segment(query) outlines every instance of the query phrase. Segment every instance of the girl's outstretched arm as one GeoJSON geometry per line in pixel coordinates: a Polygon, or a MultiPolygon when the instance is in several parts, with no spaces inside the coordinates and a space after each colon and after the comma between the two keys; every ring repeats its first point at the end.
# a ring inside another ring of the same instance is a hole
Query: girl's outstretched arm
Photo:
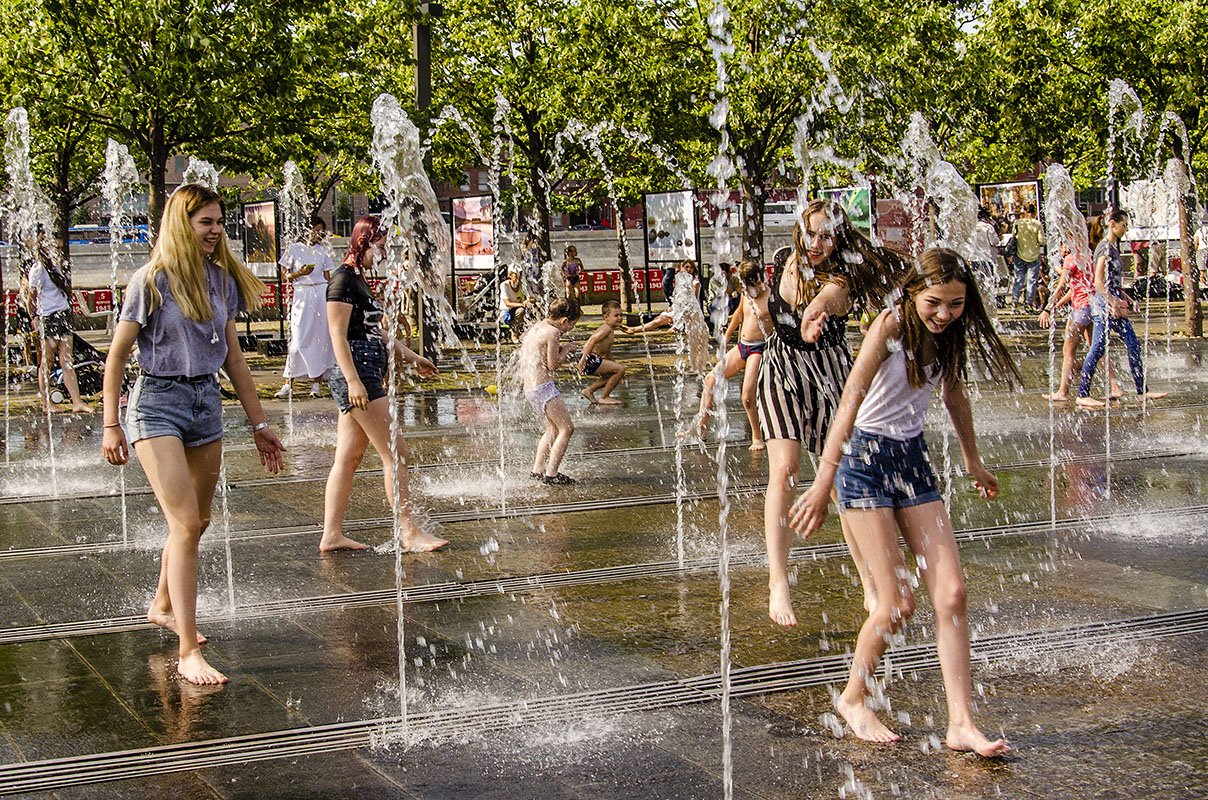
{"type": "Polygon", "coordinates": [[[981,496],[992,499],[998,495],[998,483],[996,477],[985,468],[981,461],[977,448],[971,408],[963,383],[959,378],[944,381],[943,390],[943,402],[949,413],[959,441],[967,473],[973,478],[981,496]]]}
{"type": "Polygon", "coordinates": [[[851,437],[858,411],[878,371],[889,354],[888,340],[900,337],[900,326],[892,311],[887,309],[872,324],[845,385],[838,408],[831,423],[816,475],[809,489],[797,499],[790,511],[789,525],[804,537],[816,530],[825,522],[836,472],[839,465],[843,446],[851,437]]]}
{"type": "Polygon", "coordinates": [[[834,282],[827,282],[803,311],[800,333],[804,341],[811,343],[815,343],[819,337],[821,328],[817,321],[824,316],[843,316],[851,310],[850,294],[847,287],[834,282]]]}

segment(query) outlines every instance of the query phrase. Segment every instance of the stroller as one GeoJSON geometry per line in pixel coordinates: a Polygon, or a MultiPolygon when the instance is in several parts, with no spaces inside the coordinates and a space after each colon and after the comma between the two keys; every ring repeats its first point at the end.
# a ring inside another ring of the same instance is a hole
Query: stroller
{"type": "MultiPolygon", "coordinates": [[[[73,362],[81,395],[91,395],[101,392],[103,383],[105,356],[99,350],[77,334],[73,334],[73,362]]],[[[69,400],[61,369],[57,367],[51,371],[49,379],[49,396],[52,403],[60,404],[69,400]]],[[[126,395],[134,379],[128,369],[122,383],[121,394],[126,395]]]]}

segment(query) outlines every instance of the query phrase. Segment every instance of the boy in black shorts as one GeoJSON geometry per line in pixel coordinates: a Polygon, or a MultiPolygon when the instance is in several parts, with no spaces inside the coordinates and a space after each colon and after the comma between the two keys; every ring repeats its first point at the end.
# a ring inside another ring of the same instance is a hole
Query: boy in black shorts
{"type": "Polygon", "coordinates": [[[610,395],[624,377],[626,367],[611,359],[610,353],[616,330],[621,327],[622,313],[620,303],[615,300],[607,300],[602,305],[603,322],[584,345],[579,363],[580,371],[586,376],[596,378],[594,382],[580,392],[591,404],[618,405],[622,402],[610,395]],[[601,396],[597,399],[594,392],[603,389],[601,396]]]}

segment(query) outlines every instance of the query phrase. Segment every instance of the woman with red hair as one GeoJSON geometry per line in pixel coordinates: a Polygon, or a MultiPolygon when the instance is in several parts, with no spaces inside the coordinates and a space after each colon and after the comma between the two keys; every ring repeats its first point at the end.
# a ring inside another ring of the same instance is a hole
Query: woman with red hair
{"type": "Polygon", "coordinates": [[[367,283],[366,272],[384,259],[384,248],[387,232],[375,215],[361,217],[354,226],[344,260],[333,273],[327,289],[327,318],[336,364],[328,378],[330,391],[340,410],[335,457],[326,486],[324,528],[319,551],[367,549],[368,545],[345,536],[342,527],[351,493],[353,478],[370,444],[382,460],[387,502],[391,504],[400,527],[402,548],[412,552],[433,551],[449,543],[424,531],[417,521],[409,496],[406,466],[410,451],[400,432],[396,444],[401,466],[397,478],[399,504],[395,504],[393,465],[390,446],[391,424],[385,381],[394,378],[387,375],[387,347],[394,347],[398,359],[411,364],[423,378],[437,374],[435,365],[394,338],[383,320],[383,309],[367,283]]]}

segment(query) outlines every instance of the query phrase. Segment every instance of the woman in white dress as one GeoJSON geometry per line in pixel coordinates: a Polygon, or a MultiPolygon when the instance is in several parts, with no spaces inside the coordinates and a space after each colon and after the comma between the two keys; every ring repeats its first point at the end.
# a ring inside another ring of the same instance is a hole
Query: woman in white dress
{"type": "Polygon", "coordinates": [[[330,255],[321,243],[326,235],[326,225],[321,219],[315,219],[301,241],[291,244],[285,251],[280,260],[286,279],[292,282],[294,287],[290,318],[291,333],[289,351],[284,371],[285,383],[275,396],[282,399],[289,397],[292,390],[292,380],[296,378],[309,378],[311,382],[310,395],[315,398],[319,395],[320,381],[335,363],[326,314],[326,293],[328,280],[335,267],[330,255]]]}

